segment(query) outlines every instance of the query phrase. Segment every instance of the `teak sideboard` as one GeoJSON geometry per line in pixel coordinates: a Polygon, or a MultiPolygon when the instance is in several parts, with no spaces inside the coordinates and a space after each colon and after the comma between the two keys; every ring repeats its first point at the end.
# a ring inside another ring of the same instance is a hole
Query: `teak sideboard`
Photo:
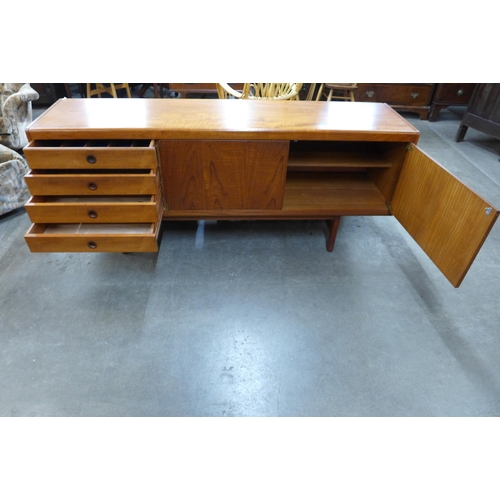
{"type": "Polygon", "coordinates": [[[242,219],[318,219],[328,221],[327,250],[332,250],[340,217],[351,215],[394,215],[455,287],[459,286],[497,218],[499,212],[418,148],[419,132],[387,104],[347,102],[151,99],[61,99],[33,122],[28,130],[29,144],[24,151],[31,169],[26,180],[32,195],[25,207],[33,224],[24,238],[32,252],[157,252],[161,220],[242,219]]]}

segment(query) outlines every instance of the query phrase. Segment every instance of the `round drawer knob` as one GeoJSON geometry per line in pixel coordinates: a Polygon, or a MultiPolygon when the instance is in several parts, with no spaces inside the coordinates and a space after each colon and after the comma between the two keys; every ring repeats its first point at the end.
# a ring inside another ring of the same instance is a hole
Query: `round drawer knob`
{"type": "Polygon", "coordinates": [[[374,96],[375,92],[373,91],[367,91],[366,93],[367,97],[371,98],[372,97],[374,96]]]}
{"type": "Polygon", "coordinates": [[[87,162],[91,164],[95,164],[97,160],[95,156],[93,155],[87,155],[86,160],[87,162]]]}
{"type": "Polygon", "coordinates": [[[415,99],[419,96],[419,93],[412,93],[411,96],[414,100],[415,99]]]}
{"type": "Polygon", "coordinates": [[[90,190],[97,190],[98,187],[96,183],[92,182],[89,182],[88,185],[87,185],[90,190]]]}
{"type": "Polygon", "coordinates": [[[96,211],[92,210],[88,211],[88,213],[89,217],[94,219],[98,217],[98,213],[96,211]]]}
{"type": "Polygon", "coordinates": [[[463,89],[459,89],[457,92],[458,97],[459,96],[463,95],[464,91],[463,89]]]}
{"type": "Polygon", "coordinates": [[[96,249],[98,244],[93,241],[89,241],[87,244],[87,246],[91,249],[96,249]]]}

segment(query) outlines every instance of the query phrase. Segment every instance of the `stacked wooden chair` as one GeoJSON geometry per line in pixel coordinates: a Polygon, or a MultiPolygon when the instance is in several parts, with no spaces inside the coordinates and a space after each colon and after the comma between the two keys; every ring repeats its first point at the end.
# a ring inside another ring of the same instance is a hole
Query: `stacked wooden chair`
{"type": "Polygon", "coordinates": [[[302,83],[245,83],[241,92],[235,90],[226,83],[216,83],[219,98],[224,99],[254,99],[289,100],[299,100],[299,93],[302,87],[302,83]]]}
{"type": "Polygon", "coordinates": [[[90,98],[95,95],[100,98],[102,93],[110,94],[113,98],[117,98],[117,90],[124,89],[126,90],[127,97],[131,99],[131,94],[130,89],[128,83],[87,83],[86,88],[87,98],[90,98]]]}
{"type": "Polygon", "coordinates": [[[321,83],[315,97],[314,93],[316,89],[316,83],[312,83],[309,90],[306,100],[314,100],[318,101],[325,97],[327,101],[336,100],[350,101],[355,102],[355,94],[354,92],[357,88],[357,83],[321,83]]]}

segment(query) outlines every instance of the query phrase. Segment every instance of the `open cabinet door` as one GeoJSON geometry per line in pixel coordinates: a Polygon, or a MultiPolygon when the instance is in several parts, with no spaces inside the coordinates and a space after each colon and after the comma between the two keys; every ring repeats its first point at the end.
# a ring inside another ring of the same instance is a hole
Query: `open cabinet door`
{"type": "Polygon", "coordinates": [[[471,190],[445,169],[412,144],[406,155],[391,203],[393,214],[452,284],[456,287],[460,285],[498,216],[499,211],[471,190]]]}

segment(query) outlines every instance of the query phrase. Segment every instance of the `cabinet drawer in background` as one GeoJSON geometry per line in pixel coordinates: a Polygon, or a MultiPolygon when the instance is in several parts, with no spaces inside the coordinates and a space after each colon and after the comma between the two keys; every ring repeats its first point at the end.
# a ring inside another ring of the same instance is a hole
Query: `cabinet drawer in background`
{"type": "Polygon", "coordinates": [[[458,105],[466,105],[469,101],[476,85],[475,83],[441,83],[437,84],[436,91],[433,98],[433,103],[437,104],[458,105]]]}
{"type": "Polygon", "coordinates": [[[32,170],[45,169],[138,169],[145,168],[156,169],[157,163],[155,145],[155,141],[143,140],[126,141],[102,140],[87,141],[83,140],[67,141],[43,141],[35,140],[23,149],[29,165],[32,170]]]}
{"type": "Polygon", "coordinates": [[[157,177],[159,171],[152,170],[133,171],[129,170],[121,172],[105,173],[99,171],[91,172],[83,171],[79,172],[57,171],[31,171],[25,176],[25,180],[32,195],[128,195],[155,194],[158,190],[157,186],[159,181],[157,177]]]}
{"type": "Polygon", "coordinates": [[[356,96],[356,101],[369,102],[384,102],[391,105],[412,106],[425,106],[430,104],[434,87],[434,84],[358,84],[358,88],[356,96]]]}
{"type": "Polygon", "coordinates": [[[158,238],[160,222],[149,224],[33,224],[25,235],[25,239],[32,252],[158,252],[158,238]]]}
{"type": "Polygon", "coordinates": [[[158,195],[145,195],[143,196],[122,196],[92,197],[82,196],[78,197],[62,196],[32,196],[25,205],[26,210],[32,222],[39,223],[121,223],[154,222],[158,220],[158,195]]]}

